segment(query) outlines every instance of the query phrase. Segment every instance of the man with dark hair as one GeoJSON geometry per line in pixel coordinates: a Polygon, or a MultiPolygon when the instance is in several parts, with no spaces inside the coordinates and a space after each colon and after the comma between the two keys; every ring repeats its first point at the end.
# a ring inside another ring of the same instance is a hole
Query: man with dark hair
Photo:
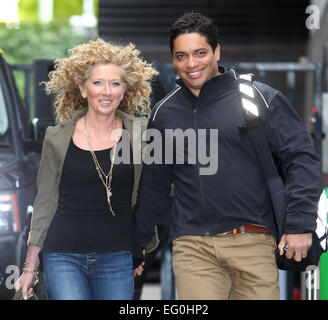
{"type": "Polygon", "coordinates": [[[206,38],[206,40],[211,47],[214,52],[218,44],[218,30],[216,25],[212,23],[210,19],[199,13],[190,13],[192,14],[187,13],[178,19],[171,27],[169,31],[169,43],[171,54],[173,55],[174,40],[181,34],[186,33],[186,34],[195,33],[203,34],[206,38]]]}
{"type": "MultiPolygon", "coordinates": [[[[159,224],[164,215],[168,214],[170,183],[174,182],[174,201],[171,213],[170,240],[173,244],[173,267],[179,299],[279,299],[278,271],[275,259],[277,228],[266,182],[250,138],[239,129],[244,126],[238,75],[233,69],[227,70],[216,65],[220,58],[220,49],[217,29],[210,19],[198,13],[186,13],[173,24],[169,31],[170,47],[174,66],[179,77],[176,88],[153,107],[148,128],[157,129],[162,133],[163,159],[168,160],[166,156],[170,146],[178,144],[178,137],[170,144],[166,143],[169,130],[194,131],[201,134],[196,134],[196,150],[190,140],[183,142],[184,150],[175,150],[173,162],[145,164],[140,184],[136,214],[136,238],[142,249],[152,237],[154,224],[159,224]],[[213,151],[219,167],[212,173],[205,172],[202,152],[206,154],[213,151]],[[189,161],[188,152],[196,153],[195,161],[189,161]],[[211,140],[213,130],[218,140],[216,146],[211,140]]],[[[306,257],[312,242],[311,234],[316,228],[317,202],[321,192],[321,172],[319,162],[303,124],[284,96],[278,91],[262,83],[255,82],[251,84],[256,100],[262,103],[260,111],[264,124],[265,134],[274,156],[281,161],[286,183],[286,213],[285,232],[278,245],[281,255],[286,244],[288,245],[286,256],[299,261],[306,257]]]]}

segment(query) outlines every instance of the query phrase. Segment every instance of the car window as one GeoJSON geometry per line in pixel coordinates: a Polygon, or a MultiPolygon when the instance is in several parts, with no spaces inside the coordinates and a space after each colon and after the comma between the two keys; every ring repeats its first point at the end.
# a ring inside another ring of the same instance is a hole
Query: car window
{"type": "Polygon", "coordinates": [[[8,119],[5,102],[3,94],[2,88],[0,85],[0,135],[4,135],[7,132],[8,128],[8,119]]]}
{"type": "Polygon", "coordinates": [[[8,133],[9,123],[8,116],[5,101],[2,87],[0,84],[0,143],[3,144],[9,144],[9,131],[8,133]]]}

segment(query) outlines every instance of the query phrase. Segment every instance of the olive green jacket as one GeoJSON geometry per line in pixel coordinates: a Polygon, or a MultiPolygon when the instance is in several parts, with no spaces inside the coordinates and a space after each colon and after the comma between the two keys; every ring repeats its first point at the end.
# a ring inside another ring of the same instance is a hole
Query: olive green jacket
{"type": "MultiPolygon", "coordinates": [[[[66,153],[78,119],[86,114],[87,109],[85,109],[73,111],[70,120],[59,124],[54,127],[48,127],[45,135],[37,181],[38,192],[35,200],[30,230],[28,240],[28,245],[34,245],[42,249],[49,228],[57,209],[58,203],[59,187],[66,153]]],[[[146,128],[147,124],[147,119],[126,114],[120,110],[116,110],[116,114],[122,121],[130,137],[133,156],[134,170],[134,183],[131,202],[132,207],[135,205],[142,167],[142,151],[145,145],[142,141],[142,134],[146,128]]],[[[157,229],[155,235],[146,248],[146,252],[150,252],[156,248],[158,244],[157,229]]]]}

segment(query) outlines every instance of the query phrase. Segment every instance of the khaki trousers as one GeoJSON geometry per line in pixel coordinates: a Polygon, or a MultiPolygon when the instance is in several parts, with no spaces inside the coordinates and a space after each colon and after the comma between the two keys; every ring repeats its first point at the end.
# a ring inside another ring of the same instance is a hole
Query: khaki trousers
{"type": "Polygon", "coordinates": [[[246,300],[252,299],[257,300],[274,300],[279,299],[280,293],[278,279],[278,271],[275,260],[276,239],[269,234],[245,233],[237,234],[220,234],[212,236],[193,236],[187,235],[176,238],[173,242],[173,249],[172,262],[178,294],[178,298],[184,300],[198,300],[202,299],[211,300],[221,300],[225,299],[246,300]]]}

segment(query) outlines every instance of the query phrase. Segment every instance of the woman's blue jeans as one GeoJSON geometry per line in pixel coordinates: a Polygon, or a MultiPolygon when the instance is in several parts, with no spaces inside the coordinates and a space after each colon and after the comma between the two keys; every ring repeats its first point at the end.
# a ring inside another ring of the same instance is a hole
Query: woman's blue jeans
{"type": "Polygon", "coordinates": [[[134,283],[132,254],[128,251],[121,251],[117,252],[97,253],[82,254],[68,253],[43,253],[43,259],[45,282],[48,296],[50,300],[129,300],[133,299],[134,283]]]}

